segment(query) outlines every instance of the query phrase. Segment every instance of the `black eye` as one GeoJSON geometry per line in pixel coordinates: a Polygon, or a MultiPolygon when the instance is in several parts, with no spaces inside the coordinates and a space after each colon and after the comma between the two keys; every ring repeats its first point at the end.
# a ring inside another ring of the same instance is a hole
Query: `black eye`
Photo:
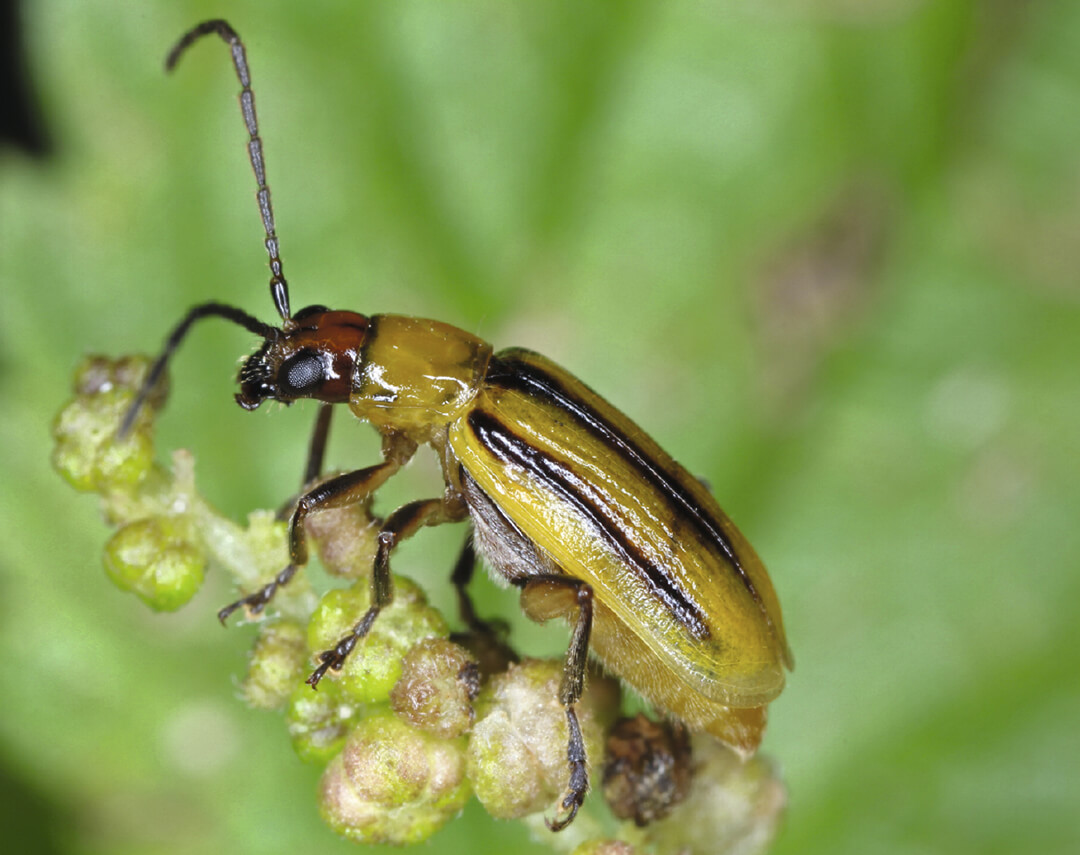
{"type": "Polygon", "coordinates": [[[316,353],[309,351],[303,351],[288,359],[282,366],[279,375],[281,388],[286,394],[299,395],[311,392],[324,381],[324,369],[322,360],[316,353]]]}

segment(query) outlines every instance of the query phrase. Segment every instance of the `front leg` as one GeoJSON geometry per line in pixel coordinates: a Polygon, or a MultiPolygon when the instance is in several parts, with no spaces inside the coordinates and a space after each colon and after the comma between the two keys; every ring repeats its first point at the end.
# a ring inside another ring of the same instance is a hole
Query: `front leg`
{"type": "Polygon", "coordinates": [[[292,495],[278,510],[276,518],[282,520],[286,519],[306,489],[322,475],[325,453],[334,405],[323,403],[320,407],[309,443],[307,459],[300,486],[300,493],[292,495]]]}
{"type": "Polygon", "coordinates": [[[412,454],[407,448],[405,453],[387,455],[387,459],[382,463],[336,477],[314,487],[300,498],[292,515],[289,530],[289,549],[290,563],[270,582],[258,590],[221,609],[217,614],[223,624],[233,612],[242,607],[251,615],[258,615],[270,601],[278,589],[288,583],[308,561],[308,551],[305,532],[305,518],[314,511],[341,507],[365,500],[398,470],[412,454]]]}

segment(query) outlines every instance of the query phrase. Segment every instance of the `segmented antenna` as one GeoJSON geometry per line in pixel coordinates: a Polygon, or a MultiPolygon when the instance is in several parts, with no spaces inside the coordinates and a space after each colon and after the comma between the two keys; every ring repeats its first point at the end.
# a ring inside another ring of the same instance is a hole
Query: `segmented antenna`
{"type": "Polygon", "coordinates": [[[238,325],[267,340],[279,333],[275,328],[262,322],[238,308],[215,302],[209,302],[193,307],[176,326],[169,335],[161,352],[153,364],[130,407],[125,414],[117,434],[119,439],[124,440],[130,431],[140,411],[145,404],[151,392],[163,375],[172,356],[194,323],[208,317],[220,317],[238,325]]]}
{"type": "Polygon", "coordinates": [[[276,234],[270,192],[266,179],[262,142],[258,132],[254,95],[244,46],[238,35],[225,20],[215,19],[202,22],[183,35],[167,55],[164,68],[171,72],[183,54],[193,43],[208,34],[216,33],[229,45],[235,70],[242,88],[238,99],[249,136],[248,153],[258,187],[256,195],[266,236],[265,242],[271,271],[270,290],[277,310],[283,321],[290,321],[289,293],[279,253],[279,243],[276,234]]]}

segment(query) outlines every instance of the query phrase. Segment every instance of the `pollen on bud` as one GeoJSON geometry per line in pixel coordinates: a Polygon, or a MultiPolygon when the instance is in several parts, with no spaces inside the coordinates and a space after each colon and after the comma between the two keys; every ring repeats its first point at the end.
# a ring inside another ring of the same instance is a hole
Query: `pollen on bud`
{"type": "MultiPolygon", "coordinates": [[[[394,600],[382,609],[367,635],[353,649],[340,672],[330,670],[324,679],[340,682],[343,691],[356,702],[371,704],[386,703],[395,684],[401,676],[404,657],[412,646],[425,638],[449,636],[449,628],[441,614],[428,605],[422,589],[409,579],[395,576],[393,580],[394,600]]],[[[334,647],[366,613],[371,603],[371,581],[363,579],[346,589],[333,589],[322,598],[308,626],[308,647],[315,654],[334,647]]]]}
{"type": "Polygon", "coordinates": [[[320,809],[324,819],[336,832],[356,842],[404,845],[423,841],[462,809],[469,794],[462,740],[440,740],[411,727],[388,712],[365,718],[351,732],[341,753],[327,767],[320,785],[320,809]]]}
{"type": "Polygon", "coordinates": [[[102,493],[135,488],[146,476],[153,466],[153,448],[151,426],[153,413],[165,398],[165,383],[160,384],[148,401],[128,436],[122,441],[115,436],[123,418],[131,405],[149,367],[149,360],[144,357],[126,357],[113,361],[99,355],[84,358],[76,373],[74,384],[75,398],[64,407],[54,420],[52,432],[55,443],[52,458],[54,468],[76,489],[102,493]]]}
{"type": "Polygon", "coordinates": [[[301,680],[308,662],[305,628],[295,621],[282,620],[262,625],[250,655],[248,669],[241,688],[243,698],[251,707],[269,710],[279,709],[285,706],[292,692],[301,680]]]}
{"type": "MultiPolygon", "coordinates": [[[[568,731],[565,710],[558,700],[564,664],[558,660],[526,660],[492,679],[483,689],[477,703],[477,719],[470,736],[468,753],[470,778],[477,796],[488,812],[499,818],[517,818],[548,809],[557,812],[556,804],[565,790],[568,773],[567,755],[568,731]]],[[[594,676],[576,707],[589,759],[602,758],[603,729],[618,713],[618,688],[612,681],[594,676]]]]}
{"type": "Polygon", "coordinates": [[[444,638],[428,638],[413,646],[405,657],[400,678],[395,685],[390,696],[391,706],[396,714],[411,725],[433,735],[446,739],[459,737],[470,729],[475,717],[473,702],[480,691],[480,673],[476,663],[464,648],[444,638]]]}
{"type": "Polygon", "coordinates": [[[341,751],[350,727],[364,710],[362,706],[355,703],[342,693],[339,682],[327,680],[321,683],[318,691],[312,691],[309,685],[301,683],[292,692],[286,711],[287,728],[295,751],[304,763],[325,764],[341,751]]]}
{"type": "Polygon", "coordinates": [[[122,527],[111,537],[104,550],[103,561],[107,574],[118,587],[134,593],[156,611],[170,611],[178,609],[190,600],[202,585],[206,562],[205,554],[190,531],[190,524],[181,517],[154,516],[135,521],[122,527]]]}

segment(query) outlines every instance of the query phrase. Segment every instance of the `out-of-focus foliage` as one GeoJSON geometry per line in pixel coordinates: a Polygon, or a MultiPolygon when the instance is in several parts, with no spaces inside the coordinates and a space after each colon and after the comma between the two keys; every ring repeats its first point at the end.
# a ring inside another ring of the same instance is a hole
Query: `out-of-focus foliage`
{"type": "MultiPolygon", "coordinates": [[[[775,852],[1076,852],[1080,700],[1080,525],[1080,4],[998,0],[547,3],[133,4],[39,0],[24,10],[29,52],[56,153],[43,163],[0,152],[0,535],[0,736],[5,840],[21,851],[170,853],[348,851],[317,819],[314,772],[297,762],[277,717],[248,710],[234,698],[251,628],[219,629],[213,612],[235,594],[213,576],[182,613],[154,615],[104,581],[99,559],[107,533],[92,505],[49,470],[49,420],[67,395],[70,372],[84,353],[156,350],[169,326],[196,300],[225,299],[269,319],[273,312],[231,70],[222,44],[199,45],[169,80],[160,67],[171,41],[199,18],[226,15],[247,40],[293,303],[412,313],[454,322],[500,345],[520,344],[547,352],[618,404],[709,483],[769,563],[799,667],[773,709],[766,749],[785,767],[790,810],[775,852]]],[[[249,416],[231,403],[232,371],[250,341],[238,330],[206,324],[179,354],[158,444],[195,449],[204,493],[233,516],[283,500],[299,479],[312,407],[249,416]]],[[[444,613],[453,614],[448,574],[460,531],[429,531],[403,547],[397,569],[421,580],[444,613]]],[[[496,825],[474,806],[433,840],[439,851],[542,851],[515,825],[496,825]]],[[[332,466],[360,466],[378,455],[372,434],[339,418],[330,450],[332,466]]],[[[432,494],[438,479],[431,463],[415,465],[381,502],[432,494]]],[[[529,653],[558,653],[565,631],[515,622],[514,636],[529,653]]],[[[477,581],[479,609],[514,616],[514,596],[477,581]]]]}

